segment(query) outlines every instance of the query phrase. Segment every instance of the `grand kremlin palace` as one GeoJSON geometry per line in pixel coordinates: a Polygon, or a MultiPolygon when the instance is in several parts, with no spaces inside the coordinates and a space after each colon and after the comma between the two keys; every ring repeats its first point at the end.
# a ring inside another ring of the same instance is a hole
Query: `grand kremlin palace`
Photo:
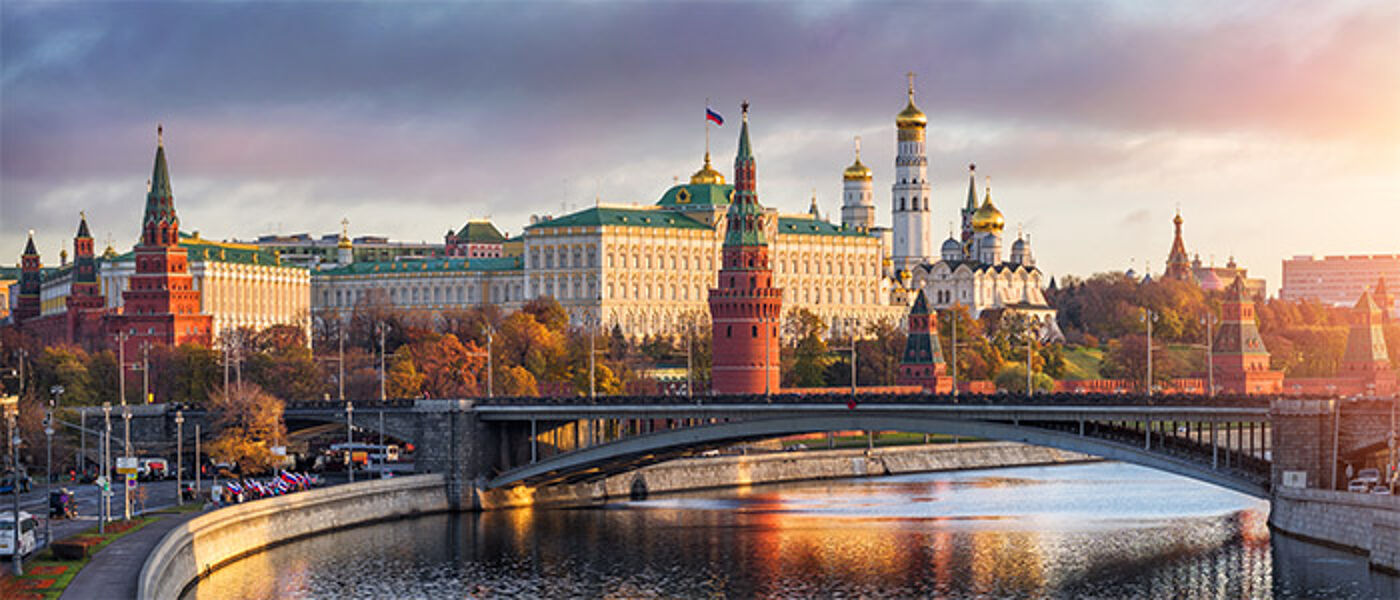
{"type": "MultiPolygon", "coordinates": [[[[520,307],[528,298],[551,296],[560,301],[576,325],[618,326],[634,336],[676,332],[708,323],[707,293],[716,280],[726,225],[724,217],[734,190],[708,162],[687,184],[674,185],[652,206],[596,206],[558,217],[536,217],[525,229],[521,248],[488,258],[448,258],[370,263],[351,263],[313,273],[313,305],[346,313],[373,289],[382,289],[392,304],[403,308],[438,311],[458,306],[492,302],[509,311],[520,307]]],[[[891,280],[885,276],[883,243],[877,232],[829,223],[816,214],[778,215],[770,209],[766,227],[774,243],[775,284],[784,290],[784,306],[810,310],[831,325],[833,335],[848,335],[877,320],[901,318],[906,305],[891,303],[891,280]]]]}

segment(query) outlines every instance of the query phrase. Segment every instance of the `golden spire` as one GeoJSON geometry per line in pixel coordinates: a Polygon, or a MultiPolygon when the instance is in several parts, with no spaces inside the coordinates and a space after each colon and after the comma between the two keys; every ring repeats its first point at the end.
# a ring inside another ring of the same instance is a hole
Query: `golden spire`
{"type": "Polygon", "coordinates": [[[163,146],[163,125],[158,122],[157,134],[158,132],[158,146],[163,146]]]}

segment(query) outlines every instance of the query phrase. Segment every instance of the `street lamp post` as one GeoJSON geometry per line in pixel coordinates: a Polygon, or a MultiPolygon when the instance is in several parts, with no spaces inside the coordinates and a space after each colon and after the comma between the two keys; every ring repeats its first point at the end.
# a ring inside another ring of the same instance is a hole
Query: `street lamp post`
{"type": "Polygon", "coordinates": [[[1152,394],[1153,382],[1152,343],[1152,324],[1157,315],[1149,308],[1144,308],[1142,320],[1146,323],[1147,341],[1146,358],[1147,356],[1146,377],[1146,394],[1150,398],[1152,394]]]}
{"type": "MultiPolygon", "coordinates": [[[[50,388],[52,396],[49,403],[49,407],[44,420],[44,431],[46,438],[46,466],[45,495],[46,499],[51,495],[52,477],[52,437],[54,430],[52,426],[53,422],[53,408],[65,390],[62,385],[55,385],[50,388]]],[[[46,545],[52,542],[51,518],[45,518],[45,541],[46,545]]]]}
{"type": "Polygon", "coordinates": [[[353,405],[351,401],[346,401],[345,407],[347,426],[347,465],[348,481],[353,483],[354,477],[353,449],[350,447],[353,442],[353,426],[352,422],[353,410],[353,405]]]}
{"type": "Polygon", "coordinates": [[[487,323],[485,330],[487,341],[486,357],[488,392],[488,398],[493,398],[493,372],[492,351],[494,332],[493,328],[487,323]]]}
{"type": "Polygon", "coordinates": [[[958,394],[958,356],[957,358],[958,342],[957,330],[958,316],[955,303],[954,309],[950,314],[951,333],[950,340],[952,360],[952,394],[956,400],[958,394]]]}
{"type": "Polygon", "coordinates": [[[595,356],[596,352],[595,335],[595,327],[596,323],[594,318],[591,314],[588,316],[589,342],[589,397],[592,402],[596,397],[596,387],[595,356]]]}
{"type": "Polygon", "coordinates": [[[112,428],[110,420],[111,408],[111,402],[104,401],[102,408],[104,417],[104,426],[102,440],[102,476],[105,482],[100,491],[101,497],[102,516],[100,520],[100,532],[105,532],[105,523],[110,520],[111,514],[110,498],[111,472],[111,457],[110,440],[112,428]]]}
{"type": "MultiPolygon", "coordinates": [[[[132,416],[128,406],[123,406],[123,412],[122,417],[124,421],[124,457],[129,461],[131,457],[130,432],[130,425],[132,416]]],[[[124,478],[122,485],[124,496],[124,517],[127,521],[131,519],[131,497],[130,490],[124,478]]],[[[126,475],[127,478],[132,477],[131,473],[126,475]]]]}
{"type": "Polygon", "coordinates": [[[183,505],[183,490],[182,486],[183,480],[182,463],[183,455],[183,431],[182,427],[184,422],[183,411],[177,409],[175,420],[177,428],[177,505],[183,505]]]}
{"type": "Polygon", "coordinates": [[[338,400],[344,401],[344,325],[343,321],[338,321],[338,374],[337,378],[338,388],[338,400]]]}
{"type": "Polygon", "coordinates": [[[194,437],[195,448],[194,463],[194,472],[196,480],[195,492],[197,499],[202,493],[202,481],[201,444],[200,436],[201,434],[201,428],[200,424],[196,423],[194,437]]]}
{"type": "Polygon", "coordinates": [[[1034,320],[1028,323],[1027,336],[1026,379],[1027,397],[1033,397],[1034,393],[1033,384],[1033,377],[1032,348],[1034,325],[1034,320]]]}
{"type": "Polygon", "coordinates": [[[386,352],[386,336],[388,325],[384,323],[379,323],[375,326],[378,331],[380,339],[380,399],[382,404],[386,399],[386,389],[385,385],[386,375],[386,368],[385,364],[386,352]]]}
{"type": "Polygon", "coordinates": [[[19,447],[22,442],[18,428],[17,412],[10,415],[9,423],[12,434],[11,442],[12,450],[12,464],[14,476],[13,503],[13,530],[12,561],[13,573],[17,576],[23,575],[22,554],[20,545],[21,539],[22,522],[20,516],[20,505],[19,478],[21,471],[21,466],[19,460],[19,447]]]}
{"type": "Polygon", "coordinates": [[[1212,397],[1215,395],[1215,389],[1213,375],[1213,343],[1212,328],[1215,318],[1208,310],[1206,316],[1202,318],[1206,327],[1206,337],[1205,344],[1207,353],[1208,387],[1208,395],[1212,397]]]}

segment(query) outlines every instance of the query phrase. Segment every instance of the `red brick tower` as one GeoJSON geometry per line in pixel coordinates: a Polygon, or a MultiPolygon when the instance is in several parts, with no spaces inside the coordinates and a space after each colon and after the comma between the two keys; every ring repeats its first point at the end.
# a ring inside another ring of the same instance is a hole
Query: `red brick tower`
{"type": "Polygon", "coordinates": [[[738,394],[776,393],[780,386],[779,328],[781,310],[781,290],[774,287],[765,230],[766,218],[756,192],[756,171],[748,134],[747,101],[742,106],[743,118],[734,175],[734,195],[726,216],[727,226],[717,287],[710,290],[709,299],[713,328],[712,386],[717,393],[738,394]]]}
{"type": "Polygon", "coordinates": [[[40,294],[42,285],[41,262],[33,238],[33,231],[30,231],[27,244],[21,257],[21,273],[16,307],[13,314],[15,323],[21,324],[26,321],[36,318],[41,314],[41,301],[40,294]]]}
{"type": "Polygon", "coordinates": [[[929,308],[924,291],[920,289],[908,317],[908,334],[905,351],[901,359],[896,382],[900,385],[917,385],[932,393],[949,393],[952,389],[952,381],[946,374],[946,363],[943,357],[937,331],[937,312],[929,308]]]}
{"type": "Polygon", "coordinates": [[[1282,372],[1270,370],[1270,355],[1259,332],[1255,317],[1254,299],[1247,293],[1243,278],[1237,275],[1232,284],[1226,289],[1222,309],[1222,320],[1213,343],[1213,361],[1216,378],[1227,394],[1258,394],[1277,393],[1282,391],[1282,372]]]}
{"type": "Polygon", "coordinates": [[[175,209],[161,132],[158,127],[158,145],[153,173],[144,213],[141,240],[134,249],[136,267],[128,288],[123,294],[124,304],[123,316],[113,321],[117,328],[114,334],[124,330],[129,334],[127,352],[130,357],[143,343],[175,345],[189,340],[209,344],[212,320],[210,316],[201,314],[201,293],[194,288],[186,250],[179,245],[179,222],[175,209]]]}
{"type": "Polygon", "coordinates": [[[67,336],[69,342],[81,344],[88,347],[95,347],[102,344],[100,320],[106,302],[100,292],[97,269],[93,246],[94,242],[84,215],[80,215],[80,225],[73,241],[74,255],[71,290],[66,300],[67,336]]]}

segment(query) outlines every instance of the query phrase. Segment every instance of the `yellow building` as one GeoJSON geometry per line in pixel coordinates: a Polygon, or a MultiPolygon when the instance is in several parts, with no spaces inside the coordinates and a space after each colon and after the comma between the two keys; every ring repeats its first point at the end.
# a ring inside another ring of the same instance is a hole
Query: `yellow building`
{"type": "MultiPolygon", "coordinates": [[[[263,250],[254,245],[211,241],[201,238],[196,232],[189,236],[182,235],[179,244],[187,250],[194,288],[201,292],[201,313],[212,316],[212,338],[217,341],[221,333],[230,329],[247,328],[258,330],[275,325],[292,324],[310,332],[310,271],[306,268],[283,263],[277,254],[263,250]]],[[[99,260],[99,280],[107,308],[121,308],[123,301],[123,293],[135,269],[133,253],[117,255],[110,248],[99,260]]],[[[46,280],[44,297],[47,303],[49,284],[46,280]]]]}
{"type": "MultiPolygon", "coordinates": [[[[727,209],[734,189],[711,167],[707,155],[704,167],[692,176],[690,183],[673,186],[652,206],[626,206],[598,205],[557,218],[537,217],[524,229],[524,270],[526,297],[552,296],[564,306],[573,322],[580,325],[618,326],[631,335],[679,333],[691,326],[701,327],[709,323],[707,293],[716,280],[727,209]]],[[[882,263],[885,253],[880,236],[867,230],[829,223],[816,214],[780,215],[769,208],[766,226],[773,248],[775,286],[783,290],[783,308],[789,312],[803,308],[821,316],[829,325],[832,336],[847,336],[878,320],[899,318],[906,307],[891,304],[890,283],[883,274],[882,263]]]]}

